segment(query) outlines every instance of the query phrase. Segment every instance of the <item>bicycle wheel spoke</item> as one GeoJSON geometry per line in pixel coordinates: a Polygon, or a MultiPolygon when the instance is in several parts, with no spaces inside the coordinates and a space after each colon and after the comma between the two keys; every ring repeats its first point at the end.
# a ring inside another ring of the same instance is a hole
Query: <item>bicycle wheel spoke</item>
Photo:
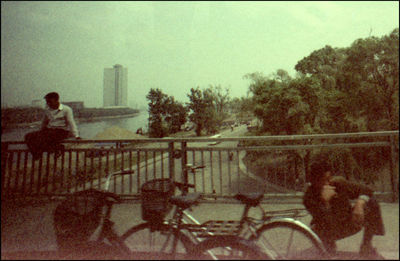
{"type": "Polygon", "coordinates": [[[313,259],[319,259],[325,255],[322,247],[316,238],[304,228],[296,224],[284,221],[282,222],[274,222],[264,225],[258,232],[258,237],[256,241],[259,247],[263,249],[265,253],[269,254],[276,259],[304,259],[308,260],[313,259]]]}
{"type": "Polygon", "coordinates": [[[266,234],[262,234],[261,233],[260,238],[257,242],[264,251],[267,251],[271,253],[278,253],[278,250],[269,242],[271,241],[267,239],[269,238],[264,235],[266,234]]]}
{"type": "Polygon", "coordinates": [[[290,236],[288,242],[289,240],[286,253],[286,256],[290,256],[290,250],[292,245],[294,232],[296,231],[292,230],[290,232],[290,236]]]}

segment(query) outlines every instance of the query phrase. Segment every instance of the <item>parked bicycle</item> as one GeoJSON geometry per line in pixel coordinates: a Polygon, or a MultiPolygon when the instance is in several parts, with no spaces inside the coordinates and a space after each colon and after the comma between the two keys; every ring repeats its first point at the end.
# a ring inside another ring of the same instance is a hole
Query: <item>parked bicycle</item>
{"type": "Polygon", "coordinates": [[[120,196],[108,191],[111,177],[115,175],[133,174],[133,171],[121,171],[114,173],[108,174],[105,184],[105,191],[90,189],[72,194],[56,208],[54,215],[54,225],[61,258],[68,259],[225,259],[270,259],[270,257],[262,253],[258,247],[250,241],[242,239],[236,236],[215,236],[202,241],[195,236],[189,237],[187,228],[182,226],[182,216],[184,210],[196,204],[201,194],[195,193],[179,196],[173,196],[176,187],[183,190],[194,185],[175,182],[169,179],[154,180],[146,183],[142,186],[142,216],[147,222],[133,227],[121,236],[116,232],[110,219],[113,204],[121,202],[120,196]],[[172,220],[164,221],[163,217],[171,207],[171,205],[176,205],[172,220]],[[145,237],[141,233],[145,231],[151,237],[145,237]]]}
{"type": "MultiPolygon", "coordinates": [[[[203,237],[200,234],[196,233],[202,226],[188,226],[183,222],[183,218],[185,211],[198,203],[201,197],[201,193],[186,193],[189,188],[194,188],[193,184],[174,182],[169,179],[155,179],[143,184],[141,193],[142,201],[142,218],[145,222],[133,227],[123,234],[122,238],[131,251],[137,254],[136,258],[143,259],[238,259],[271,259],[271,257],[265,254],[253,243],[237,236],[228,234],[203,237]],[[173,205],[175,208],[171,219],[165,221],[165,218],[170,211],[173,205]],[[176,187],[183,193],[179,196],[173,196],[176,187]]],[[[203,166],[195,167],[188,165],[187,170],[194,174],[195,170],[205,167],[203,166]]]]}
{"type": "MultiPolygon", "coordinates": [[[[180,236],[182,244],[179,249],[183,251],[186,247],[185,244],[188,238],[200,239],[215,238],[234,238],[239,237],[253,241],[260,247],[269,258],[278,259],[314,259],[329,258],[329,257],[319,237],[306,225],[297,219],[304,216],[309,215],[305,209],[291,209],[279,211],[265,211],[260,204],[264,194],[258,193],[251,194],[239,194],[234,197],[245,205],[241,220],[211,220],[201,224],[198,220],[189,213],[189,210],[195,197],[187,198],[185,202],[177,203],[182,208],[177,211],[169,222],[165,222],[162,218],[158,220],[162,223],[154,225],[154,221],[139,225],[126,232],[123,236],[126,241],[132,241],[132,245],[136,248],[152,249],[156,251],[164,248],[163,244],[167,240],[163,237],[170,234],[167,232],[170,228],[171,222],[179,221],[178,226],[187,232],[184,236],[180,236]],[[253,207],[257,207],[261,209],[262,214],[261,218],[257,218],[249,217],[249,210],[253,207]]],[[[188,164],[187,168],[193,174],[196,170],[203,167],[194,167],[188,164]]],[[[179,184],[182,191],[194,185],[179,184]]],[[[149,219],[149,217],[143,217],[144,220],[149,219]]]]}
{"type": "Polygon", "coordinates": [[[90,189],[73,193],[57,206],[54,215],[54,226],[59,253],[61,259],[121,259],[128,258],[130,254],[130,250],[125,245],[118,234],[113,227],[113,223],[110,219],[113,204],[122,202],[119,196],[108,191],[111,177],[118,175],[125,175],[135,173],[132,171],[119,171],[113,173],[107,174],[105,184],[105,190],[90,189]],[[108,244],[104,242],[107,240],[108,244]]]}

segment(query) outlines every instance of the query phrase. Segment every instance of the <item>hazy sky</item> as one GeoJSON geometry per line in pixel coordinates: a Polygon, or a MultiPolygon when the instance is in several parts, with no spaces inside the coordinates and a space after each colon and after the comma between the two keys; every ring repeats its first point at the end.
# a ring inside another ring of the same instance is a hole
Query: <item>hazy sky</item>
{"type": "Polygon", "coordinates": [[[348,47],[355,39],[368,37],[372,28],[371,35],[381,37],[399,26],[399,5],[398,1],[375,2],[186,2],[5,2],[1,1],[1,106],[30,104],[33,99],[41,99],[49,91],[59,91],[62,101],[84,101],[87,107],[99,107],[103,105],[103,70],[118,63],[128,68],[128,101],[130,105],[147,103],[145,97],[150,88],[161,88],[166,94],[175,96],[177,100],[186,102],[190,88],[198,86],[203,88],[211,84],[230,88],[231,96],[245,96],[250,82],[242,77],[247,73],[261,72],[267,75],[281,68],[295,76],[294,67],[298,61],[312,52],[327,45],[334,47],[348,47]]]}

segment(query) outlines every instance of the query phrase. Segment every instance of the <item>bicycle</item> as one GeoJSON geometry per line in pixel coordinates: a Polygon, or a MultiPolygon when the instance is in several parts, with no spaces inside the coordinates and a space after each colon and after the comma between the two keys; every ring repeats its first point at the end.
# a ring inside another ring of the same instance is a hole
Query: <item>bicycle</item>
{"type": "MultiPolygon", "coordinates": [[[[202,226],[188,225],[183,223],[183,216],[185,211],[198,203],[201,197],[200,193],[187,193],[188,188],[194,188],[194,184],[175,182],[168,179],[156,179],[145,183],[142,187],[142,218],[145,222],[133,227],[126,232],[121,237],[125,244],[130,247],[132,252],[137,253],[135,259],[241,259],[271,259],[271,257],[264,253],[252,242],[239,237],[235,235],[216,235],[204,237],[196,233],[202,226]],[[165,216],[170,210],[168,203],[175,206],[173,213],[172,218],[168,220],[164,220],[165,216]],[[183,193],[179,196],[172,196],[176,187],[183,193]],[[147,201],[146,196],[146,188],[153,198],[147,201]],[[151,205],[147,206],[148,203],[152,203],[151,205]]],[[[186,166],[194,173],[196,169],[202,168],[205,166],[193,167],[186,166]]]]}
{"type": "MultiPolygon", "coordinates": [[[[180,225],[183,210],[197,203],[200,193],[181,196],[171,197],[170,201],[177,206],[174,217],[173,222],[147,222],[133,227],[121,236],[113,229],[113,223],[110,219],[113,204],[122,202],[118,195],[108,191],[111,176],[130,174],[134,171],[120,171],[106,175],[105,190],[91,189],[74,193],[56,208],[54,215],[54,225],[61,259],[206,259],[219,259],[221,250],[236,254],[227,257],[231,258],[236,257],[242,259],[265,259],[265,255],[260,252],[258,248],[250,242],[234,237],[216,237],[202,242],[198,240],[192,241],[184,234],[180,225]],[[148,228],[153,232],[159,231],[168,238],[163,243],[164,247],[155,252],[148,248],[138,252],[137,247],[144,238],[136,237],[138,242],[130,241],[132,233],[148,228]],[[78,210],[79,204],[85,210],[81,215],[78,210]],[[172,244],[169,249],[166,248],[172,239],[172,244]],[[182,242],[184,251],[179,250],[182,242]],[[89,238],[98,238],[93,241],[89,238]]],[[[169,194],[177,187],[182,190],[193,185],[174,182],[165,178],[162,183],[170,188],[169,194]]]]}
{"type": "MultiPolygon", "coordinates": [[[[245,205],[241,220],[211,220],[202,224],[197,220],[185,209],[180,213],[183,224],[181,226],[196,238],[232,237],[239,237],[256,242],[268,257],[275,259],[313,259],[330,258],[320,239],[307,225],[296,219],[307,215],[306,209],[293,209],[278,211],[265,211],[260,204],[264,194],[258,193],[251,194],[239,194],[234,197],[245,205]],[[251,207],[259,207],[262,213],[262,217],[258,219],[247,216],[251,207]],[[287,240],[287,245],[283,244],[287,240]]],[[[128,238],[132,234],[141,232],[143,237],[147,236],[151,237],[155,233],[150,226],[145,223],[134,228],[126,233],[123,238],[128,238]]],[[[194,167],[188,164],[187,168],[193,173],[200,167],[194,167]]],[[[157,231],[162,234],[167,227],[161,226],[157,231]]],[[[195,187],[183,184],[183,190],[187,187],[195,187]]],[[[152,242],[156,247],[158,242],[152,242]]]]}
{"type": "Polygon", "coordinates": [[[57,243],[59,250],[59,255],[61,259],[123,259],[128,258],[131,253],[129,249],[123,242],[118,234],[113,227],[113,223],[110,219],[113,204],[117,203],[121,203],[121,198],[117,195],[108,191],[111,177],[118,175],[125,175],[134,173],[134,171],[120,171],[106,174],[105,190],[90,189],[73,193],[67,197],[68,198],[58,205],[54,213],[54,228],[56,232],[57,243]],[[105,244],[104,240],[108,240],[109,244],[105,244]],[[89,239],[97,236],[96,240],[89,239]]]}

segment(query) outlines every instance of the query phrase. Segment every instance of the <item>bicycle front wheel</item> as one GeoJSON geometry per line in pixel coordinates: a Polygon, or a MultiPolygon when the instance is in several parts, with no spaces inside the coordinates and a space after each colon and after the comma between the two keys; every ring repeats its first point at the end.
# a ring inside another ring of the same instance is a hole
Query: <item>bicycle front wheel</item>
{"type": "Polygon", "coordinates": [[[292,219],[287,219],[285,220],[279,220],[263,225],[252,238],[262,250],[270,255],[275,259],[282,260],[303,260],[320,259],[326,256],[326,252],[324,247],[318,236],[305,225],[299,221],[292,219]]]}
{"type": "Polygon", "coordinates": [[[151,223],[143,223],[133,227],[126,232],[121,237],[125,245],[129,248],[131,252],[130,254],[133,259],[149,260],[176,259],[188,259],[188,255],[192,248],[193,243],[191,243],[190,239],[179,231],[175,231],[175,236],[174,232],[169,225],[165,224],[152,225],[151,223]],[[174,237],[176,241],[176,246],[174,249],[174,237]]]}
{"type": "Polygon", "coordinates": [[[213,260],[271,260],[271,257],[264,253],[252,242],[248,240],[241,239],[237,237],[233,236],[215,236],[207,239],[196,245],[196,250],[192,254],[192,259],[213,260]]]}

